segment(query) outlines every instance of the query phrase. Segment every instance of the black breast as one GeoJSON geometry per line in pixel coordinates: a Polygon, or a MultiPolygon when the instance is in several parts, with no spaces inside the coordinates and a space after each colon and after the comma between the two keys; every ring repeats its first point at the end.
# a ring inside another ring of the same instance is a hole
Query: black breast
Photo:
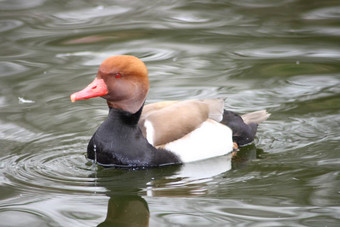
{"type": "Polygon", "coordinates": [[[110,108],[109,114],[107,118],[97,130],[89,142],[87,150],[88,158],[104,166],[131,167],[149,167],[165,165],[181,164],[180,159],[174,154],[166,150],[161,149],[157,149],[150,144],[148,142],[143,135],[137,124],[141,114],[142,108],[136,113],[132,114],[118,109],[110,108]]]}

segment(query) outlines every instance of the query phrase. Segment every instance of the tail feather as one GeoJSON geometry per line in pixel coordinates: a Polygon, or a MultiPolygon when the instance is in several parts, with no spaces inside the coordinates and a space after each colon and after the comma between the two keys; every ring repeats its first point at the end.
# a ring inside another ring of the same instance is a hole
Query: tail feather
{"type": "Polygon", "coordinates": [[[270,115],[266,110],[259,110],[261,111],[257,111],[249,113],[242,115],[241,116],[244,122],[248,125],[251,123],[255,123],[258,124],[266,120],[270,115]]]}
{"type": "Polygon", "coordinates": [[[260,123],[267,119],[270,115],[266,110],[264,110],[248,113],[241,116],[235,113],[230,111],[224,110],[223,117],[221,123],[226,125],[230,128],[232,129],[233,135],[233,141],[237,143],[239,147],[240,146],[244,146],[250,143],[254,140],[258,125],[260,123]]]}

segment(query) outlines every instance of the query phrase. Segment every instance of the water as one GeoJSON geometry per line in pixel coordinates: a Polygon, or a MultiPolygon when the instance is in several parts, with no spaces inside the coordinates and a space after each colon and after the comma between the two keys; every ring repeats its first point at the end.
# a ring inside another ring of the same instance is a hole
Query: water
{"type": "Polygon", "coordinates": [[[339,153],[340,101],[340,1],[281,0],[241,1],[102,1],[2,0],[0,4],[0,148],[0,226],[108,226],[115,222],[155,226],[338,226],[340,213],[339,153]],[[69,95],[85,86],[93,79],[99,65],[106,57],[118,54],[131,54],[141,58],[148,65],[151,87],[147,102],[178,99],[227,97],[226,108],[243,113],[263,109],[272,113],[270,119],[261,125],[254,145],[243,148],[232,162],[229,156],[183,166],[141,170],[120,170],[97,167],[87,160],[85,154],[88,141],[107,113],[105,102],[99,99],[70,103],[69,95]]]}

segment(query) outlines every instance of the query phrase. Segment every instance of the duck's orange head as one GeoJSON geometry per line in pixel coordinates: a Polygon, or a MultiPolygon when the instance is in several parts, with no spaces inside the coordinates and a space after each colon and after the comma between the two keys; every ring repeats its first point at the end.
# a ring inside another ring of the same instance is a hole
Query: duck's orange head
{"type": "Polygon", "coordinates": [[[136,57],[127,55],[121,55],[119,56],[113,56],[104,60],[100,66],[96,77],[93,82],[82,90],[74,93],[70,97],[72,102],[83,99],[87,99],[97,97],[102,97],[107,100],[108,106],[115,108],[124,110],[133,113],[137,112],[140,109],[144,102],[149,89],[148,72],[144,63],[136,57]]]}

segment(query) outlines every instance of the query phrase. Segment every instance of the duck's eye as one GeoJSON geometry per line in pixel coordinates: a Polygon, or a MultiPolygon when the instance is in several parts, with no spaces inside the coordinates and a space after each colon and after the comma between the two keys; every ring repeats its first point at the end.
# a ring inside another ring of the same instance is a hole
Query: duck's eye
{"type": "Polygon", "coordinates": [[[115,76],[115,78],[121,78],[122,77],[121,73],[116,73],[115,76]]]}

